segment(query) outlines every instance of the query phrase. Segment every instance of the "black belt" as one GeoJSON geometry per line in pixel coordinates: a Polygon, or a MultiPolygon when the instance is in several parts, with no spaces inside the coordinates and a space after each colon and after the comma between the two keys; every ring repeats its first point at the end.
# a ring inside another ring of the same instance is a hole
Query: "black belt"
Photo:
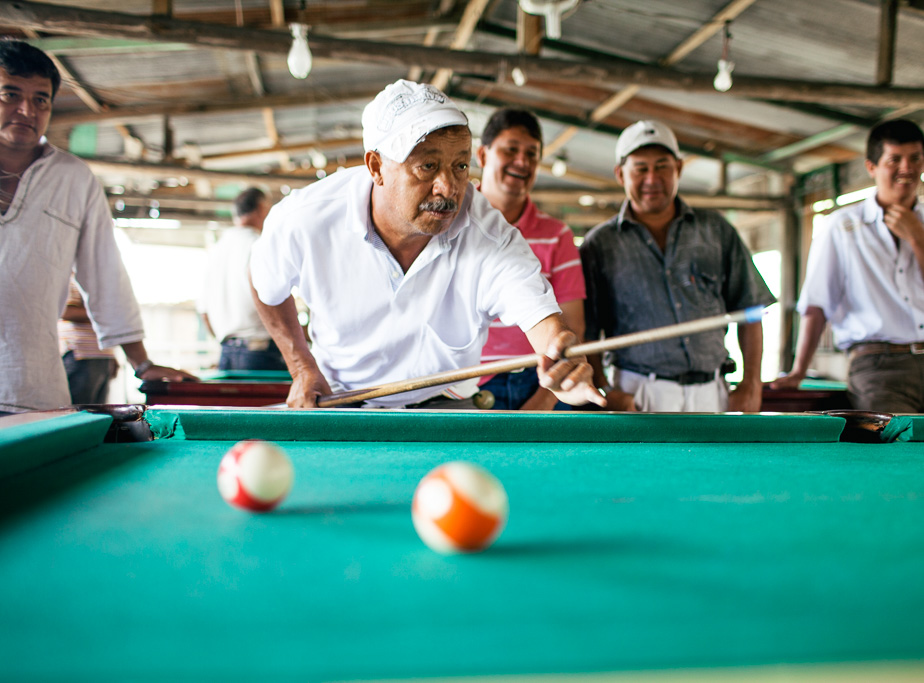
{"type": "MultiPolygon", "coordinates": [[[[682,385],[702,384],[712,382],[716,377],[715,371],[711,372],[693,371],[689,371],[678,375],[670,376],[655,374],[656,379],[670,381],[682,385]]],[[[643,375],[650,375],[651,373],[642,372],[628,368],[623,369],[643,375]]]]}
{"type": "Polygon", "coordinates": [[[698,371],[690,371],[676,376],[668,376],[656,375],[657,379],[660,379],[674,382],[678,384],[685,385],[702,384],[711,382],[715,379],[716,375],[714,371],[710,373],[698,371]]]}

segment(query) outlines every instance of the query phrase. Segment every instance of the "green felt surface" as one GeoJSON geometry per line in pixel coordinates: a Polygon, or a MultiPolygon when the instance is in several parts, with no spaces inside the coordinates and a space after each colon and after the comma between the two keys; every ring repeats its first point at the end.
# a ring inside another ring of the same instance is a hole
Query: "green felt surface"
{"type": "Polygon", "coordinates": [[[644,443],[286,442],[297,473],[292,493],[275,513],[254,516],[229,507],[218,496],[214,478],[228,442],[174,438],[145,443],[105,445],[0,482],[0,680],[332,680],[459,675],[556,673],[924,658],[924,448],[918,443],[644,443]],[[411,525],[409,506],[416,482],[433,466],[457,458],[482,463],[504,483],[510,499],[511,520],[495,547],[480,555],[443,557],[422,546],[411,525]]]}
{"type": "Polygon", "coordinates": [[[801,383],[799,388],[805,390],[821,390],[846,391],[846,383],[842,381],[813,378],[806,378],[801,383]]]}
{"type": "Polygon", "coordinates": [[[106,415],[95,415],[83,412],[75,412],[52,419],[31,422],[0,430],[0,477],[9,475],[40,466],[57,459],[64,458],[91,447],[101,442],[112,422],[112,418],[106,415]]]}
{"type": "Polygon", "coordinates": [[[203,370],[198,373],[198,377],[203,380],[255,381],[265,381],[278,382],[291,381],[291,376],[289,372],[284,370],[280,371],[264,370],[203,370]]]}
{"type": "Polygon", "coordinates": [[[448,411],[396,411],[347,409],[302,411],[245,409],[205,410],[148,410],[146,415],[160,436],[171,436],[175,428],[181,427],[185,438],[196,440],[237,440],[255,438],[282,441],[299,440],[424,442],[428,441],[467,442],[734,442],[808,442],[837,441],[845,424],[844,418],[809,414],[736,415],[732,414],[662,414],[574,412],[556,413],[448,411]]]}

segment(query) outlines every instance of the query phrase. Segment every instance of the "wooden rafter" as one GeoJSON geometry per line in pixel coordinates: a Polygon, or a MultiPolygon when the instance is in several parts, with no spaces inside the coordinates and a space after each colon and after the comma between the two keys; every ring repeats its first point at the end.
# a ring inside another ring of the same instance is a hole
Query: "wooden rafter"
{"type": "MultiPolygon", "coordinates": [[[[450,44],[450,49],[461,50],[467,46],[478,22],[481,18],[490,0],[469,0],[454,36],[450,44]]],[[[448,68],[440,68],[431,80],[432,85],[444,91],[452,75],[452,70],[448,68]]]]}
{"type": "MultiPolygon", "coordinates": [[[[721,10],[705,24],[658,62],[661,67],[669,67],[676,64],[720,30],[727,22],[736,18],[757,0],[733,0],[721,10]]],[[[637,83],[625,87],[613,95],[592,111],[588,118],[589,122],[596,123],[604,119],[637,95],[641,88],[637,83]]],[[[565,130],[561,135],[550,143],[545,150],[546,157],[558,151],[573,134],[567,135],[565,130]]]]}
{"type": "MultiPolygon", "coordinates": [[[[13,0],[0,0],[0,23],[50,32],[75,35],[118,36],[138,39],[184,43],[212,49],[252,50],[274,54],[286,54],[290,46],[290,39],[279,31],[204,24],[174,20],[154,20],[148,17],[13,0]]],[[[712,74],[692,74],[610,57],[582,61],[524,56],[519,58],[530,76],[572,82],[591,82],[617,90],[629,82],[646,87],[715,93],[712,74]]],[[[312,52],[318,57],[378,64],[447,68],[494,78],[502,65],[509,63],[508,54],[446,49],[394,43],[339,39],[315,35],[312,39],[312,52]]],[[[734,96],[785,101],[896,107],[924,102],[924,89],[806,81],[741,76],[735,78],[734,96]]]]}

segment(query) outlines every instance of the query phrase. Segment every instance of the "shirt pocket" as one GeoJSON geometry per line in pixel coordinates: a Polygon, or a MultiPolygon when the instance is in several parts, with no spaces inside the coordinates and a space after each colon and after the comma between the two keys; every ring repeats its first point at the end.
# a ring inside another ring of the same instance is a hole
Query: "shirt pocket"
{"type": "Polygon", "coordinates": [[[430,323],[423,326],[422,342],[419,347],[418,366],[422,375],[460,368],[478,364],[480,360],[481,351],[486,339],[486,331],[470,327],[456,327],[451,334],[442,333],[430,323]]]}
{"type": "Polygon", "coordinates": [[[724,313],[724,300],[722,294],[722,277],[720,272],[708,258],[701,261],[694,258],[676,266],[683,285],[683,292],[700,316],[724,313]]]}
{"type": "Polygon", "coordinates": [[[44,215],[49,219],[45,222],[49,225],[48,234],[44,236],[40,251],[44,259],[54,266],[64,265],[70,268],[75,258],[77,242],[80,234],[80,222],[78,218],[70,215],[63,209],[52,206],[46,206],[43,211],[44,215]]]}

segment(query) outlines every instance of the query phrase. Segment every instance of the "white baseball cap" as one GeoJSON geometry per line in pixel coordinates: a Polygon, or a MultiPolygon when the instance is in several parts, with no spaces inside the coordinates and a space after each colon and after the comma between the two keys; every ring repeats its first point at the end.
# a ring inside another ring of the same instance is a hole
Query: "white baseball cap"
{"type": "Polygon", "coordinates": [[[659,145],[668,149],[678,159],[680,155],[679,147],[676,137],[670,128],[658,121],[646,120],[641,120],[626,128],[617,139],[616,148],[616,163],[619,165],[623,164],[626,158],[635,151],[643,147],[651,145],[659,145]]]}
{"type": "Polygon", "coordinates": [[[468,126],[468,119],[443,92],[431,85],[400,79],[379,93],[365,108],[362,117],[364,151],[377,151],[393,161],[403,163],[418,144],[430,133],[441,128],[460,125],[468,126]]]}

